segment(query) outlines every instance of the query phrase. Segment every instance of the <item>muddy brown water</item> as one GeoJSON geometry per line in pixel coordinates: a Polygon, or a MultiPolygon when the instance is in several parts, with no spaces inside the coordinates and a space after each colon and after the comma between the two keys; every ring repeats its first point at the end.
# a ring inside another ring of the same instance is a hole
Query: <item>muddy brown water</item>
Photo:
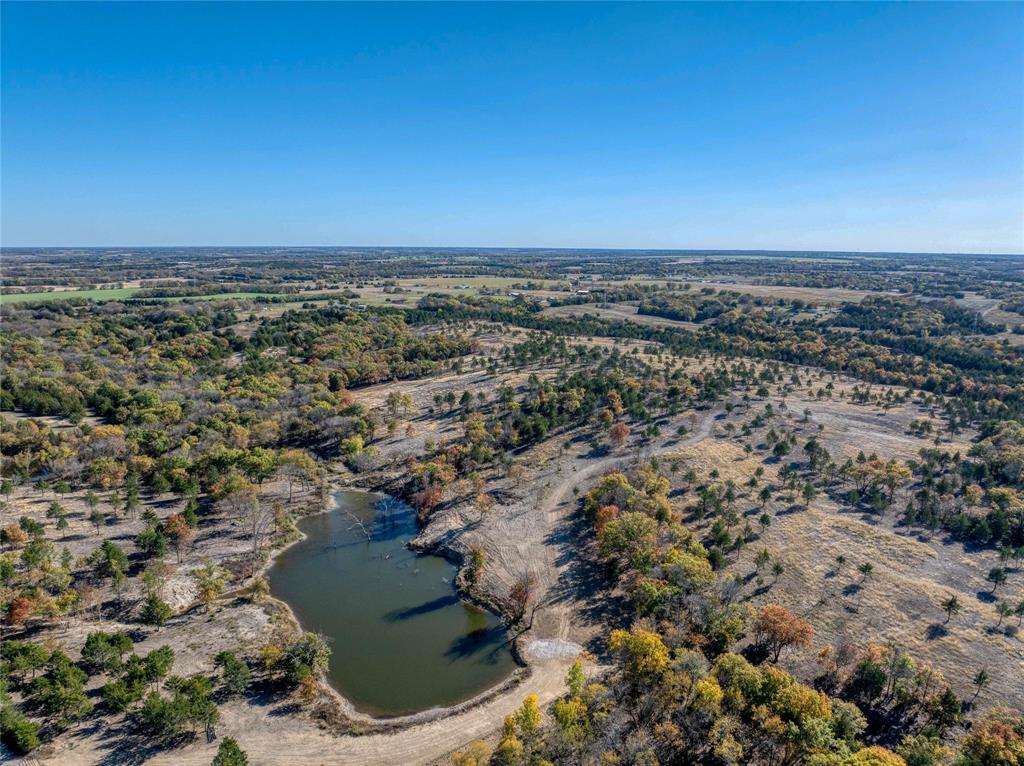
{"type": "Polygon", "coordinates": [[[281,553],[267,573],[272,593],[290,606],[304,629],[325,634],[332,651],[328,673],[329,682],[361,712],[380,717],[391,717],[459,703],[503,681],[515,668],[507,631],[498,616],[460,599],[454,585],[456,566],[440,556],[414,553],[405,546],[418,532],[414,510],[408,505],[380,495],[348,490],[336,492],[336,509],[300,520],[299,527],[307,537],[281,553]]]}

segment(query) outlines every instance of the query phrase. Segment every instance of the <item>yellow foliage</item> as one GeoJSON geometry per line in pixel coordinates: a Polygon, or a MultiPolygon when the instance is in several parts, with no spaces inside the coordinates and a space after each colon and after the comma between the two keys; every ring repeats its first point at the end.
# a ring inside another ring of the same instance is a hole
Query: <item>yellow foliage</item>
{"type": "Polygon", "coordinates": [[[634,626],[629,632],[622,630],[612,630],[609,646],[613,651],[626,653],[625,671],[627,676],[636,682],[660,675],[668,668],[670,657],[669,651],[658,634],[634,626]]]}
{"type": "Polygon", "coordinates": [[[695,686],[695,696],[692,705],[693,708],[709,715],[717,715],[723,698],[724,694],[718,682],[712,675],[697,682],[695,686]]]}

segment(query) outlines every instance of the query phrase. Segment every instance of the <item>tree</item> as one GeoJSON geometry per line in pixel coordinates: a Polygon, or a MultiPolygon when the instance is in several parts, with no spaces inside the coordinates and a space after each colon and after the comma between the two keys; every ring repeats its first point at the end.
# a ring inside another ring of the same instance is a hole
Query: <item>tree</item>
{"type": "Polygon", "coordinates": [[[262,601],[270,592],[269,584],[266,578],[262,575],[256,575],[252,580],[248,589],[248,596],[253,602],[258,603],[262,601]]]}
{"type": "Polygon", "coordinates": [[[265,538],[273,529],[276,523],[273,508],[269,508],[260,502],[255,493],[246,493],[235,497],[235,509],[246,530],[251,543],[252,561],[253,569],[261,551],[265,538]]]}
{"type": "Polygon", "coordinates": [[[646,688],[662,676],[669,667],[671,656],[668,648],[656,633],[644,630],[634,625],[628,632],[618,629],[612,631],[609,641],[610,650],[619,654],[623,663],[622,667],[625,678],[636,688],[646,688]]]}
{"type": "Polygon", "coordinates": [[[103,577],[113,578],[118,574],[123,574],[127,571],[129,564],[127,556],[121,548],[111,541],[107,540],[102,543],[100,547],[89,556],[88,563],[93,566],[96,573],[103,577]]]}
{"type": "Polygon", "coordinates": [[[534,737],[539,733],[542,718],[537,695],[531,695],[525,698],[522,705],[515,715],[518,729],[522,736],[528,741],[534,737]]]}
{"type": "Polygon", "coordinates": [[[976,689],[971,701],[973,703],[980,694],[983,689],[989,685],[990,677],[986,669],[982,668],[974,677],[972,682],[976,689]]]}
{"type": "Polygon", "coordinates": [[[155,691],[151,691],[145,696],[143,704],[138,713],[138,718],[142,728],[160,740],[167,740],[180,732],[185,722],[186,713],[184,709],[183,701],[165,698],[155,691]]]}
{"type": "Polygon", "coordinates": [[[927,734],[918,735],[905,737],[896,749],[896,753],[903,758],[908,766],[940,766],[947,763],[952,755],[952,751],[944,745],[939,737],[927,734]]]}
{"type": "Polygon", "coordinates": [[[470,742],[465,751],[458,751],[453,753],[450,758],[451,766],[487,766],[490,761],[491,755],[491,751],[484,741],[479,739],[470,742]]]}
{"type": "Polygon", "coordinates": [[[28,534],[17,525],[12,524],[0,530],[0,542],[15,550],[20,547],[28,540],[28,534]]]}
{"type": "Polygon", "coordinates": [[[27,596],[17,596],[8,603],[4,619],[5,623],[12,626],[23,625],[33,616],[36,610],[37,604],[36,600],[27,596]]]}
{"type": "Polygon", "coordinates": [[[34,679],[38,670],[43,669],[50,657],[50,652],[40,644],[30,641],[7,640],[0,644],[0,656],[8,673],[19,680],[19,683],[24,683],[28,674],[34,679]]]}
{"type": "Polygon", "coordinates": [[[49,570],[51,566],[55,550],[53,544],[41,536],[34,536],[21,552],[21,559],[24,565],[30,570],[38,569],[44,571],[49,570]]]}
{"type": "Polygon", "coordinates": [[[221,741],[216,754],[212,762],[211,766],[247,766],[248,762],[247,755],[239,746],[236,740],[227,736],[221,741]]]}
{"type": "Polygon", "coordinates": [[[467,571],[467,580],[471,588],[475,587],[478,584],[486,565],[486,555],[481,545],[475,544],[470,547],[467,571]]]}
{"type": "Polygon", "coordinates": [[[175,654],[173,648],[167,644],[149,652],[142,661],[141,671],[147,683],[157,684],[169,673],[173,666],[175,658],[175,654]]]}
{"type": "Polygon", "coordinates": [[[0,740],[17,755],[25,755],[39,746],[40,742],[38,726],[16,710],[13,705],[5,704],[0,709],[0,740]]]}
{"type": "Polygon", "coordinates": [[[155,593],[151,593],[146,598],[140,613],[140,619],[144,624],[161,627],[169,620],[172,615],[172,608],[155,593]]]}
{"type": "Polygon", "coordinates": [[[475,504],[482,518],[492,509],[495,504],[493,497],[489,494],[485,492],[479,492],[475,499],[475,504]]]}
{"type": "Polygon", "coordinates": [[[951,594],[948,598],[944,599],[941,603],[941,607],[947,616],[945,622],[948,623],[951,617],[955,614],[959,614],[962,609],[961,603],[955,594],[951,594]]]}
{"type": "Polygon", "coordinates": [[[996,607],[997,614],[999,615],[999,620],[996,627],[1000,627],[1005,618],[1011,616],[1014,612],[1013,607],[1008,603],[1004,601],[1000,601],[996,607]]]}
{"type": "Polygon", "coordinates": [[[144,691],[144,684],[140,682],[135,682],[130,685],[125,679],[119,679],[106,683],[100,690],[102,700],[109,709],[118,712],[124,712],[128,710],[141,698],[144,691]]]}
{"type": "Polygon", "coordinates": [[[755,557],[755,566],[758,571],[764,566],[771,562],[771,556],[767,548],[762,548],[755,557]]]}
{"type": "Polygon", "coordinates": [[[620,448],[624,445],[630,433],[629,426],[620,421],[611,426],[610,433],[611,439],[615,447],[620,448]]]}
{"type": "Polygon", "coordinates": [[[110,674],[115,674],[120,672],[123,666],[123,656],[132,651],[133,643],[126,633],[120,631],[109,633],[101,631],[89,632],[81,654],[81,663],[86,670],[94,671],[100,671],[110,674]]]}
{"type": "Polygon", "coordinates": [[[73,664],[63,652],[58,650],[53,652],[47,664],[47,673],[37,678],[29,685],[28,699],[45,714],[54,718],[58,726],[63,726],[71,721],[80,719],[91,713],[93,706],[85,694],[84,685],[88,677],[85,672],[73,664]]]}
{"type": "Polygon", "coordinates": [[[809,505],[812,500],[817,496],[817,490],[811,482],[805,482],[801,491],[805,505],[809,505]]]}
{"type": "Polygon", "coordinates": [[[209,611],[213,604],[223,591],[226,585],[229,574],[226,569],[209,564],[192,572],[192,576],[197,586],[199,598],[209,611]]]}
{"type": "Polygon", "coordinates": [[[576,697],[582,696],[586,685],[586,677],[583,670],[582,661],[577,657],[567,673],[565,682],[571,696],[576,697]]]}
{"type": "Polygon", "coordinates": [[[777,662],[782,650],[788,647],[807,647],[813,639],[813,629],[811,625],[780,605],[768,605],[762,609],[754,625],[754,630],[756,641],[772,654],[772,661],[777,662]]]}
{"type": "Polygon", "coordinates": [[[217,655],[215,659],[215,665],[221,668],[224,687],[229,695],[239,695],[243,693],[251,681],[251,674],[248,665],[231,652],[225,651],[217,655]]]}
{"type": "Polygon", "coordinates": [[[1024,717],[1005,709],[997,709],[972,726],[961,742],[960,755],[953,766],[1018,766],[1024,762],[1024,717]]]}
{"type": "Polygon", "coordinates": [[[88,519],[95,527],[96,534],[98,534],[102,525],[105,523],[105,516],[99,509],[95,509],[90,512],[88,519]]]}
{"type": "Polygon", "coordinates": [[[491,762],[500,766],[517,766],[523,762],[524,750],[523,742],[518,737],[516,733],[516,720],[514,715],[509,715],[504,720],[502,736],[494,753],[491,762]]]}
{"type": "Polygon", "coordinates": [[[992,593],[994,594],[1000,585],[1006,582],[1007,577],[1006,570],[1001,567],[995,567],[990,570],[986,579],[993,583],[992,593]]]}
{"type": "Polygon", "coordinates": [[[161,558],[165,554],[168,543],[168,539],[161,524],[155,518],[147,519],[145,528],[136,536],[135,541],[136,546],[148,557],[161,558]]]}
{"type": "Polygon", "coordinates": [[[293,484],[297,482],[304,484],[314,481],[317,475],[317,466],[315,461],[305,450],[297,449],[289,449],[280,453],[278,460],[278,470],[288,483],[288,503],[291,504],[293,499],[293,484]]]}
{"type": "Polygon", "coordinates": [[[518,577],[512,586],[509,593],[509,598],[512,610],[513,622],[519,622],[524,618],[527,608],[532,598],[535,584],[534,577],[526,572],[518,577]]]}
{"type": "Polygon", "coordinates": [[[193,536],[193,530],[181,514],[173,514],[165,520],[163,525],[166,535],[175,551],[177,556],[177,561],[180,563],[182,559],[182,553],[193,536]]]}
{"type": "Polygon", "coordinates": [[[287,680],[294,685],[302,683],[307,677],[321,675],[327,667],[331,652],[323,636],[315,633],[304,633],[301,637],[289,646],[285,653],[285,668],[287,680]]]}
{"type": "Polygon", "coordinates": [[[624,565],[635,570],[646,571],[654,562],[654,555],[658,526],[656,520],[641,511],[629,511],[606,523],[602,533],[600,551],[606,557],[616,559],[624,565]]]}
{"type": "Polygon", "coordinates": [[[128,514],[130,518],[134,519],[135,512],[139,506],[139,481],[138,474],[133,471],[128,473],[125,482],[124,510],[128,514]]]}

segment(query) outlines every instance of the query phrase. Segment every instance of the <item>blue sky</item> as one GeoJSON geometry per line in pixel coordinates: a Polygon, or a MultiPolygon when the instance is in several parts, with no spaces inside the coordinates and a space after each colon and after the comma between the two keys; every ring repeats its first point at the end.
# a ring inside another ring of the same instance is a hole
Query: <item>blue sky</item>
{"type": "Polygon", "coordinates": [[[2,3],[2,241],[4,245],[360,244],[813,249],[1024,252],[1024,5],[1018,4],[308,4],[33,4],[2,3]]]}

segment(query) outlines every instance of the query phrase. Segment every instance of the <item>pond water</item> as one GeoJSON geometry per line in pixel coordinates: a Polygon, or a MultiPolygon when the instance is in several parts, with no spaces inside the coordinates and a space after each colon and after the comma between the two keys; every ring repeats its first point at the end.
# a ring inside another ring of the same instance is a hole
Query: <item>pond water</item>
{"type": "Polygon", "coordinates": [[[280,553],[267,575],[273,595],[289,604],[304,629],[325,634],[332,652],[328,674],[331,684],[360,711],[380,717],[403,715],[463,701],[504,680],[515,667],[506,630],[498,617],[458,598],[454,583],[456,568],[443,557],[414,553],[405,546],[418,532],[414,510],[407,504],[365,492],[338,491],[333,511],[304,518],[297,524],[307,537],[280,553]]]}

